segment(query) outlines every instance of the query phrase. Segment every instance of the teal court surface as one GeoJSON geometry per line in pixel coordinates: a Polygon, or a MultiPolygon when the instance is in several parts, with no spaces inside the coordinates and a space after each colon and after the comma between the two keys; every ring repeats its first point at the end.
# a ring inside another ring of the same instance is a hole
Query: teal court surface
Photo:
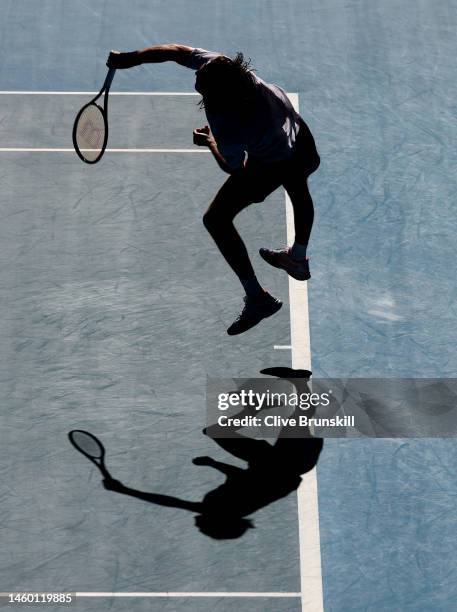
{"type": "MultiPolygon", "coordinates": [[[[457,579],[455,513],[457,449],[454,439],[382,439],[326,440],[316,468],[304,476],[298,491],[260,509],[251,518],[255,527],[236,539],[219,541],[198,531],[192,511],[153,504],[104,489],[99,471],[69,445],[67,432],[80,428],[99,436],[106,448],[106,463],[113,476],[134,489],[196,501],[223,482],[223,475],[191,461],[201,455],[243,466],[204,435],[206,377],[257,377],[262,369],[276,366],[312,369],[314,377],[453,378],[456,371],[455,198],[456,84],[454,62],[456,13],[450,2],[371,5],[361,2],[160,2],[66,3],[3,2],[0,73],[0,255],[0,374],[2,403],[0,441],[0,592],[77,592],[73,610],[296,612],[300,611],[454,611],[457,579]],[[292,229],[290,210],[282,189],[245,211],[236,219],[261,281],[285,302],[281,312],[235,340],[224,333],[241,307],[242,292],[202,226],[201,216],[224,179],[208,152],[191,145],[192,129],[206,122],[193,89],[193,72],[172,65],[148,66],[116,74],[110,105],[110,146],[98,166],[83,165],[71,149],[71,125],[79,108],[101,84],[108,50],[174,41],[229,53],[244,50],[263,79],[282,85],[314,132],[323,164],[309,182],[317,213],[311,244],[311,282],[299,284],[260,261],[257,248],[284,245],[292,229]]],[[[2,597],[1,608],[25,610],[31,605],[9,604],[2,597]]]]}

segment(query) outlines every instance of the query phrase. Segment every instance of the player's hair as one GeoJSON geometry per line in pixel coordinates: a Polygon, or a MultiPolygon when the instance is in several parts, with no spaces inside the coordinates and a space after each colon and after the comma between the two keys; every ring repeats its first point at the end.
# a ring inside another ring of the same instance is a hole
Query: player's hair
{"type": "MultiPolygon", "coordinates": [[[[223,55],[219,55],[202,67],[198,74],[203,88],[207,87],[215,90],[226,89],[234,90],[244,95],[248,94],[255,87],[254,70],[251,65],[251,59],[244,57],[243,53],[238,52],[233,59],[223,55]]],[[[204,108],[204,93],[203,97],[199,104],[200,108],[204,108]]]]}

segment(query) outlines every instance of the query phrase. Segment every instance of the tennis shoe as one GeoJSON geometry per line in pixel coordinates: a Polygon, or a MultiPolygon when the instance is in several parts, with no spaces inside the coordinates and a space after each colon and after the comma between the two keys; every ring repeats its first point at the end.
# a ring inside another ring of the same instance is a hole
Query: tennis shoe
{"type": "Polygon", "coordinates": [[[235,335],[240,334],[250,329],[259,323],[263,319],[271,316],[277,312],[282,306],[282,302],[265,291],[264,295],[258,298],[246,296],[244,299],[245,304],[241,313],[231,326],[227,330],[228,335],[235,335]]]}
{"type": "Polygon", "coordinates": [[[259,251],[260,256],[269,264],[277,268],[285,270],[290,276],[297,280],[302,281],[309,280],[311,277],[309,267],[308,259],[306,258],[299,260],[293,259],[290,254],[290,247],[286,247],[285,249],[273,250],[262,248],[259,251]]]}

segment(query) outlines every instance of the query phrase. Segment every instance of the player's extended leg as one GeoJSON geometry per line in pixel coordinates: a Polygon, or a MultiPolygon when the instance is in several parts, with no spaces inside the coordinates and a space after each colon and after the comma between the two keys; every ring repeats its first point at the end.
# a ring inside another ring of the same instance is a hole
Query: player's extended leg
{"type": "Polygon", "coordinates": [[[241,314],[238,318],[227,330],[228,335],[235,335],[248,330],[265,318],[270,316],[281,308],[282,303],[262,288],[256,277],[245,245],[234,225],[233,220],[238,213],[253,202],[244,191],[243,178],[232,174],[219,191],[203,217],[204,224],[227,262],[238,277],[246,293],[245,305],[241,314]]]}

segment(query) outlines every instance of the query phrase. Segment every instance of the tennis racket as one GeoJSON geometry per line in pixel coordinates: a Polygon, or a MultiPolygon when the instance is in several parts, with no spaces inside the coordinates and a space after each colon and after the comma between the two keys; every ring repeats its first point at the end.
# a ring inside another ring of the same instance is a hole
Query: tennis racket
{"type": "Polygon", "coordinates": [[[105,449],[101,441],[92,434],[86,431],[80,430],[73,430],[68,434],[71,443],[76,449],[96,465],[105,479],[113,480],[105,466],[104,460],[105,454],[105,449]]]}
{"type": "Polygon", "coordinates": [[[89,164],[96,164],[101,158],[106,148],[108,139],[108,96],[111,84],[113,80],[116,69],[110,68],[107,75],[101,90],[92,100],[82,107],[76,117],[73,128],[73,144],[76,152],[81,160],[89,164]],[[104,95],[103,108],[96,102],[104,95]]]}

